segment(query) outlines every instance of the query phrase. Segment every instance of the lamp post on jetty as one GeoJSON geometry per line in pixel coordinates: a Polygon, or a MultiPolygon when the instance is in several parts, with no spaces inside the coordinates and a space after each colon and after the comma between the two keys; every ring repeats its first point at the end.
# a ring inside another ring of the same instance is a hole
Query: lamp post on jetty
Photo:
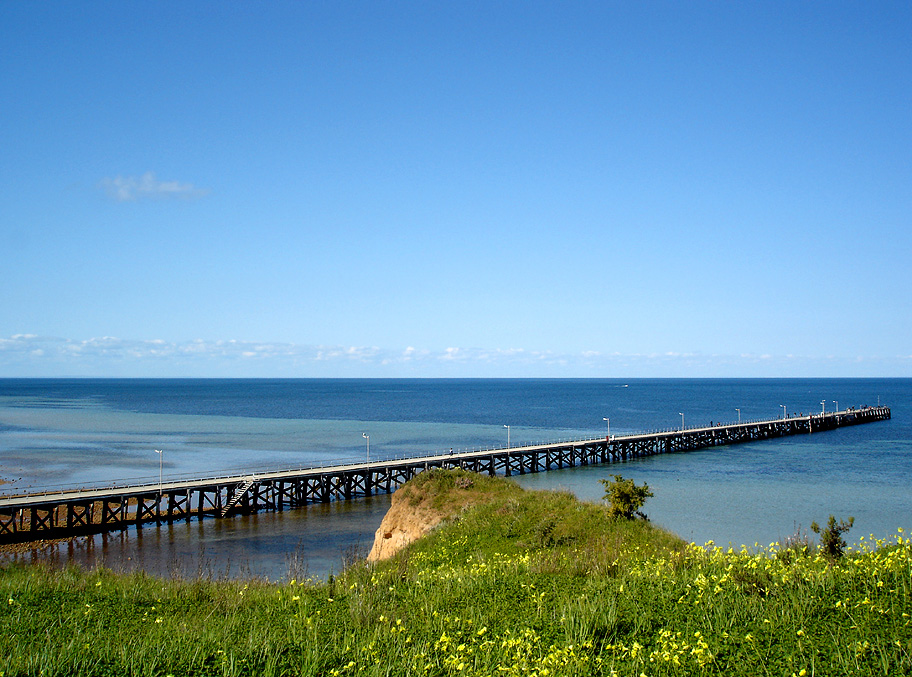
{"type": "Polygon", "coordinates": [[[739,408],[734,409],[737,411],[738,415],[738,422],[740,425],[741,421],[741,409],[739,408]]]}
{"type": "Polygon", "coordinates": [[[506,424],[502,427],[506,428],[508,433],[507,446],[508,450],[511,446],[510,441],[510,430],[511,426],[506,424]]]}
{"type": "Polygon", "coordinates": [[[684,413],[680,412],[678,412],[681,417],[682,422],[681,429],[683,431],[685,427],[684,420],[684,413]]]}
{"type": "Polygon", "coordinates": [[[163,450],[154,450],[159,456],[160,465],[159,480],[159,500],[161,499],[162,493],[162,468],[163,450]]]}
{"type": "Polygon", "coordinates": [[[369,464],[370,460],[370,436],[366,433],[362,433],[362,437],[366,439],[367,441],[367,461],[369,464]]]}
{"type": "Polygon", "coordinates": [[[839,409],[838,405],[838,401],[835,401],[834,399],[833,403],[835,404],[835,409],[838,414],[839,409]]]}
{"type": "Polygon", "coordinates": [[[781,405],[779,405],[783,410],[783,419],[784,421],[787,417],[786,409],[786,405],[779,404],[781,405]]]}
{"type": "Polygon", "coordinates": [[[606,437],[606,441],[610,441],[610,419],[607,417],[603,417],[603,419],[606,423],[607,428],[606,437]]]}
{"type": "Polygon", "coordinates": [[[823,400],[821,401],[822,409],[822,414],[825,414],[825,400],[823,400]]]}

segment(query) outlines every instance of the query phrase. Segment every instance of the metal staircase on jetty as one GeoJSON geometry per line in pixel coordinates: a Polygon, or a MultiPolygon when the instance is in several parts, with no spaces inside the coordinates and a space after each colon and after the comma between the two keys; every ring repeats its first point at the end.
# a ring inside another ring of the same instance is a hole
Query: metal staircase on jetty
{"type": "Polygon", "coordinates": [[[228,502],[222,509],[220,514],[221,518],[227,516],[229,513],[243,498],[256,483],[256,479],[252,477],[248,477],[240,484],[238,486],[234,494],[228,502]]]}

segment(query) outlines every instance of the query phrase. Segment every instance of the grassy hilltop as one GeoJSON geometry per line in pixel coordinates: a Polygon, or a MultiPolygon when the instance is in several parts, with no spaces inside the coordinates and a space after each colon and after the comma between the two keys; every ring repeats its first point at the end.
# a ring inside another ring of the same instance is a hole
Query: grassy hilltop
{"type": "Polygon", "coordinates": [[[508,481],[457,471],[431,471],[411,480],[400,500],[451,514],[439,527],[386,562],[356,564],[334,579],[322,582],[165,581],[143,575],[19,566],[0,568],[0,675],[415,675],[889,675],[912,673],[912,544],[902,536],[834,560],[811,549],[796,547],[753,553],[692,546],[644,521],[610,518],[605,506],[582,503],[569,494],[525,491],[508,481]]]}

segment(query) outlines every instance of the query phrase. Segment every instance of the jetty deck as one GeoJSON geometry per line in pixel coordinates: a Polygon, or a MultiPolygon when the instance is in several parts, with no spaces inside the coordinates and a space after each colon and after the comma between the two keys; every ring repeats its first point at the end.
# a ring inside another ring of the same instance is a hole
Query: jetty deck
{"type": "Polygon", "coordinates": [[[391,492],[415,475],[432,468],[460,467],[475,472],[509,476],[586,465],[603,464],[666,453],[676,453],[802,434],[811,434],[847,426],[891,419],[890,407],[870,407],[820,414],[647,433],[622,435],[533,445],[429,455],[397,459],[224,476],[76,490],[35,493],[0,498],[0,543],[51,539],[209,517],[220,518],[263,511],[280,511],[313,503],[355,498],[391,492]]]}

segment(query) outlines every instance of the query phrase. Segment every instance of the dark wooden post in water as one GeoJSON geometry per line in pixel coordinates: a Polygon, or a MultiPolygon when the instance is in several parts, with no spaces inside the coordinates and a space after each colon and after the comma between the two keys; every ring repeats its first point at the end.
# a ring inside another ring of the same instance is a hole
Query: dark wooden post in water
{"type": "Polygon", "coordinates": [[[125,528],[208,516],[219,517],[262,510],[277,511],[312,503],[368,496],[378,492],[391,492],[413,476],[430,468],[459,467],[481,473],[510,475],[540,472],[582,465],[617,462],[658,454],[690,451],[712,447],[836,429],[840,427],[891,419],[889,407],[873,407],[864,409],[711,427],[576,441],[357,464],[325,468],[309,468],[227,478],[165,483],[153,485],[0,497],[0,543],[59,538],[125,528]]]}

